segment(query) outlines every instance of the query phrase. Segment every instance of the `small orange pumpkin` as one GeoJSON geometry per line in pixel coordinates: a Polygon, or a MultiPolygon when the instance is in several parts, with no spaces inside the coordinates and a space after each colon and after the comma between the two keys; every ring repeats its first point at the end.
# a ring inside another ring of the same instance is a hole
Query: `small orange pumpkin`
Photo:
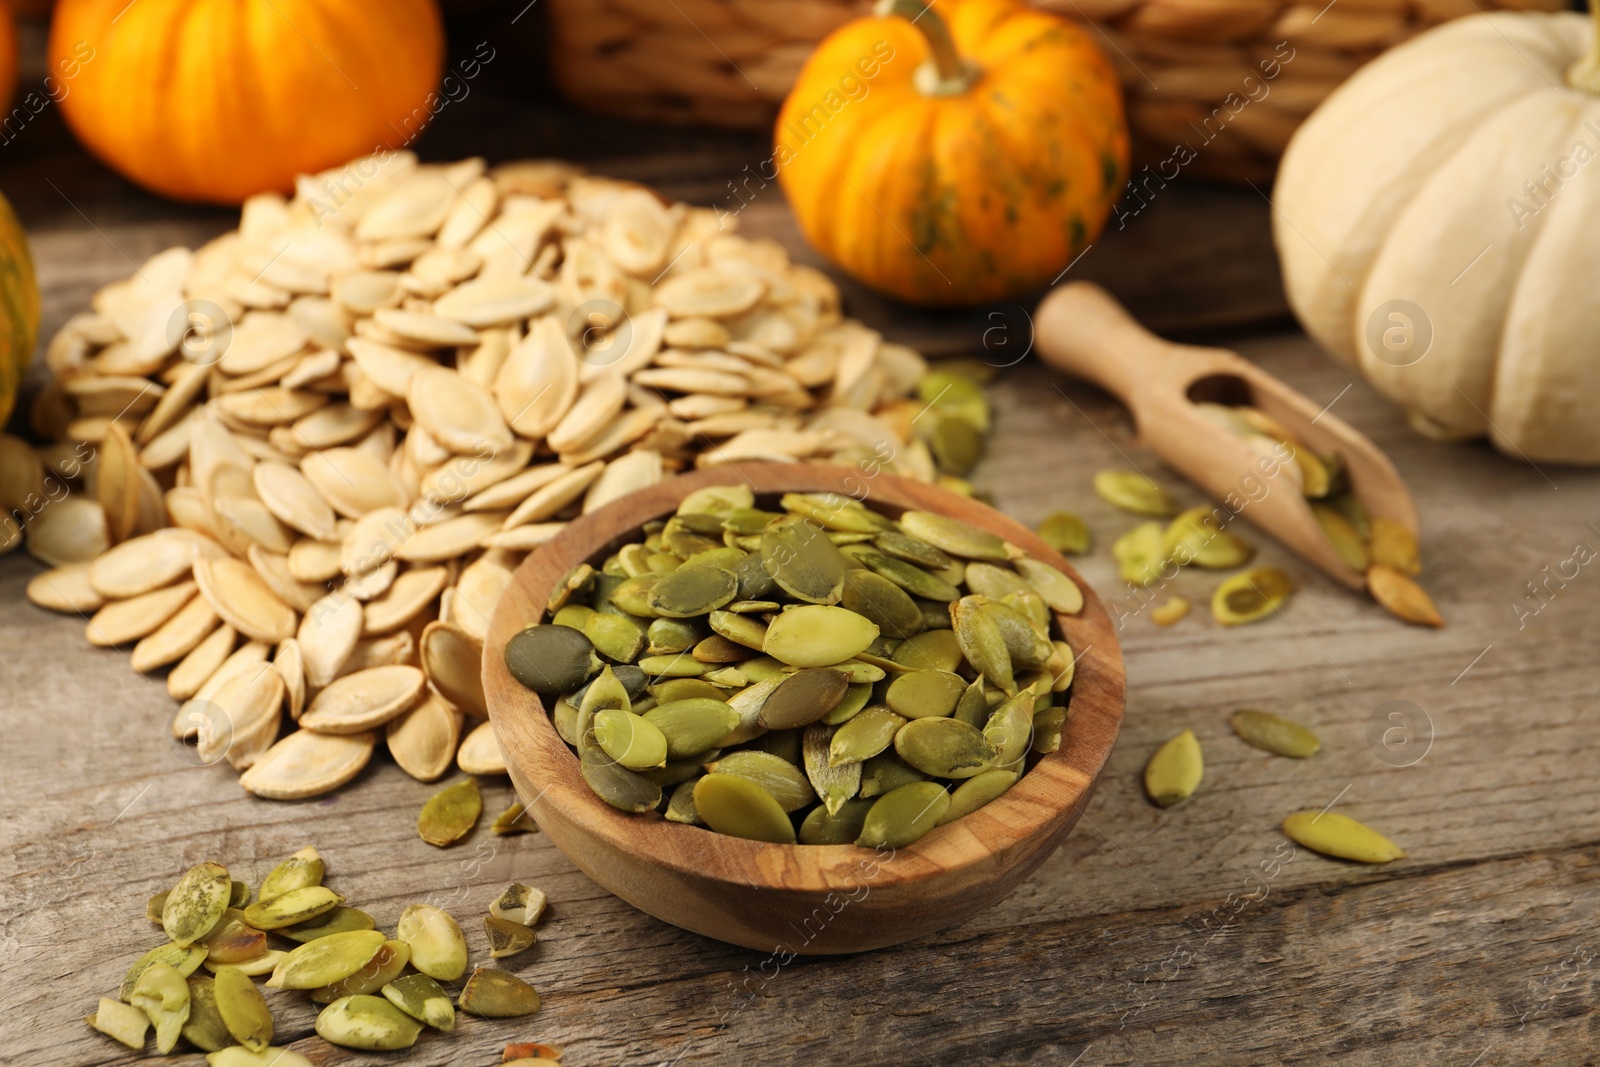
{"type": "Polygon", "coordinates": [[[802,231],[816,248],[847,272],[875,288],[917,304],[970,305],[1029,293],[1056,277],[1100,230],[1127,177],[1129,141],[1120,89],[1112,67],[1082,29],[1065,19],[1029,8],[1018,0],[944,0],[934,11],[917,0],[882,0],[879,16],[849,23],[824,40],[808,61],[778,118],[774,163],[802,231]]]}
{"type": "Polygon", "coordinates": [[[27,238],[8,201],[0,195],[0,427],[4,426],[12,410],[21,380],[29,366],[38,332],[41,311],[40,296],[27,238]]]}
{"type": "Polygon", "coordinates": [[[398,147],[415,136],[435,110],[443,60],[443,28],[434,0],[143,0],[59,0],[48,45],[52,67],[76,60],[79,66],[71,91],[60,104],[78,139],[113,168],[152,191],[182,199],[234,204],[260,191],[290,189],[296,174],[319,171],[384,148],[398,147]],[[93,50],[88,62],[80,54],[85,45],[93,50]]]}

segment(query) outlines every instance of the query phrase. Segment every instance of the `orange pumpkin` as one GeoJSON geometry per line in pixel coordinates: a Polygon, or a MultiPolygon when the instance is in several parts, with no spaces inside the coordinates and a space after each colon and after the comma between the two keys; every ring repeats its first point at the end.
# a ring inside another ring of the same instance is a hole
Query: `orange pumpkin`
{"type": "Polygon", "coordinates": [[[234,204],[259,191],[291,189],[294,176],[331,167],[384,148],[398,147],[418,134],[435,109],[443,59],[443,29],[434,0],[143,0],[59,0],[48,44],[52,68],[77,60],[80,68],[61,108],[80,141],[112,167],[152,191],[182,199],[234,204]],[[91,61],[81,61],[84,42],[93,49],[91,61]]]}
{"type": "Polygon", "coordinates": [[[874,288],[915,303],[968,305],[1027,294],[1056,277],[1100,230],[1127,177],[1129,141],[1119,85],[1110,64],[1078,25],[1013,0],[944,0],[931,10],[917,0],[884,0],[878,17],[852,21],[823,41],[808,61],[778,117],[774,163],[801,229],[815,247],[844,270],[874,288]]]}
{"type": "Polygon", "coordinates": [[[4,426],[12,410],[20,382],[30,363],[39,327],[41,305],[34,269],[26,236],[7,200],[0,195],[0,427],[4,426]]]}

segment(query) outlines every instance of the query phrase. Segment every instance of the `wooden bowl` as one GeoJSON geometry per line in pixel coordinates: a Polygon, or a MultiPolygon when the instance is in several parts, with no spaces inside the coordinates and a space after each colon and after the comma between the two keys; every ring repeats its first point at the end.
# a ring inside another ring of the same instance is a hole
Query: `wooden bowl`
{"type": "Polygon", "coordinates": [[[1124,707],[1125,679],[1120,649],[1104,606],[1066,561],[1023,526],[981,503],[934,486],[839,466],[745,463],[696,471],[639,491],[576,520],[522,563],[494,612],[484,650],[484,678],[489,714],[516,787],[543,832],[587,875],[634,906],[677,926],[749,948],[794,955],[851,953],[904,942],[958,922],[1002,898],[1052,853],[1077,821],[1118,735],[1124,707]],[[748,482],[758,496],[789,491],[845,493],[893,517],[908,509],[936,511],[995,532],[1070,575],[1083,589],[1086,603],[1079,615],[1056,618],[1078,658],[1061,749],[1044,757],[1000,798],[900,849],[769,844],[720,835],[701,828],[615,810],[596,797],[580,775],[577,757],[557,733],[538,696],[514,680],[503,661],[504,644],[519,630],[542,618],[550,590],[574,565],[595,563],[639,535],[642,523],[671,515],[686,495],[702,487],[748,482]]]}

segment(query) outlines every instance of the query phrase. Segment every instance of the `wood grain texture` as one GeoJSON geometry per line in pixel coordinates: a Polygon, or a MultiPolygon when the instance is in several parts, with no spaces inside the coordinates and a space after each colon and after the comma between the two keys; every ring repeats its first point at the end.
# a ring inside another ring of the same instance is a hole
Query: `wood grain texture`
{"type": "MultiPolygon", "coordinates": [[[[1335,411],[1383,448],[1415,491],[1428,585],[1450,625],[1439,633],[1406,627],[1267,544],[1260,561],[1287,568],[1303,586],[1282,618],[1226,632],[1198,611],[1168,631],[1150,623],[1141,597],[1119,583],[1104,545],[1136,522],[1093,497],[1089,481],[1099,468],[1138,466],[1198,503],[1135,439],[1118,403],[1025,361],[993,385],[998,429],[974,478],[1009,515],[1031,525],[1059,506],[1081,510],[1101,546],[1074,564],[1102,596],[1125,651],[1130,710],[1103,779],[1074,834],[1003,902],[957,926],[902,947],[844,959],[788,960],[722,944],[660,923],[597,887],[541,835],[496,839],[484,830],[445,852],[416,839],[415,814],[430,792],[382,757],[336,796],[281,805],[247,797],[227,769],[183,763],[165,734],[173,710],[160,679],[139,679],[119,651],[87,648],[81,619],[32,609],[21,590],[41,566],[18,553],[0,559],[0,1062],[21,1067],[127,1067],[142,1062],[80,1021],[159,935],[143,919],[144,901],[198,861],[215,857],[254,883],[290,851],[314,842],[329,859],[328,881],[391,929],[404,905],[428,899],[460,917],[475,961],[487,954],[478,918],[510,879],[542,886],[553,900],[536,948],[507,962],[546,997],[539,1015],[511,1023],[465,1019],[454,1036],[427,1034],[413,1051],[379,1056],[335,1051],[313,1035],[304,996],[269,991],[280,1038],[321,1066],[493,1064],[508,1040],[562,1043],[570,1064],[992,1063],[1053,1065],[1378,1064],[1513,1067],[1594,1063],[1600,900],[1600,811],[1594,783],[1600,580],[1575,547],[1600,548],[1600,473],[1523,465],[1479,447],[1446,447],[1412,435],[1391,407],[1298,335],[1213,337],[1335,411]],[[1290,852],[1277,826],[1287,812],[1329,804],[1393,836],[1410,858],[1375,870],[1290,852]],[[1206,747],[1207,777],[1193,800],[1161,813],[1143,799],[1138,773],[1152,749],[1187,726],[1206,747]],[[1267,707],[1315,728],[1324,749],[1309,761],[1279,760],[1233,739],[1225,718],[1237,706],[1267,707]]],[[[129,189],[70,147],[52,107],[0,150],[0,184],[31,229],[51,329],[145,255],[227,229],[231,215],[164,204],[129,189]]],[[[1161,313],[1236,324],[1238,306],[1283,310],[1267,243],[1269,205],[1250,191],[1212,191],[1183,179],[1084,258],[1130,284],[1107,286],[1160,333],[1161,313]]],[[[610,124],[477,92],[445,113],[422,146],[435,159],[482,151],[578,155],[709,204],[760,152],[760,144],[610,124]]],[[[849,295],[849,308],[902,341],[939,334],[944,348],[987,354],[967,317],[919,317],[849,295]]],[[[1202,602],[1217,578],[1186,572],[1168,589],[1202,602]]],[[[487,811],[512,799],[507,781],[485,781],[487,811]]]]}
{"type": "Polygon", "coordinates": [[[597,798],[578,772],[578,760],[556,731],[540,698],[511,677],[502,651],[513,634],[542,619],[551,592],[574,566],[599,563],[612,551],[636,539],[643,524],[672,515],[688,493],[714,485],[749,485],[763,508],[784,492],[828,492],[850,497],[897,519],[905,510],[936,511],[995,533],[1078,580],[1071,566],[1031,531],[993,509],[942,488],[843,467],[813,464],[747,463],[699,470],[649,487],[578,519],[522,563],[496,608],[484,649],[484,683],[491,719],[515,784],[542,830],[584,872],[634,905],[675,925],[760,951],[794,955],[842,954],[900,944],[960,922],[1005,896],[1053,852],[1078,820],[1115,742],[1122,718],[1125,686],[1121,657],[1106,609],[1090,590],[1078,615],[1055,614],[1058,631],[1078,656],[1060,751],[1042,757],[1003,797],[901,849],[769,844],[732,838],[648,814],[619,813],[597,798]]]}

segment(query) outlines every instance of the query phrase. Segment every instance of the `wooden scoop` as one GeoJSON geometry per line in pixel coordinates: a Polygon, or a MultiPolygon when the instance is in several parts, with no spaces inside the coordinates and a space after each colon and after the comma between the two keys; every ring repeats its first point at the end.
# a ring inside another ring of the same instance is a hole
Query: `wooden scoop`
{"type": "Polygon", "coordinates": [[[1373,517],[1385,517],[1418,534],[1417,514],[1411,496],[1390,461],[1371,441],[1337,417],[1232,351],[1168,343],[1145,330],[1102,288],[1084,281],[1059,286],[1041,302],[1035,318],[1035,347],[1043,359],[1056,368],[1105,388],[1127,405],[1144,445],[1215,499],[1243,509],[1238,513],[1336,580],[1352,588],[1365,588],[1365,576],[1344,563],[1311,511],[1289,463],[1282,464],[1269,478],[1258,465],[1262,458],[1243,439],[1214,422],[1195,406],[1201,401],[1253,406],[1280,422],[1298,441],[1321,455],[1336,454],[1343,460],[1351,491],[1373,517]]]}

